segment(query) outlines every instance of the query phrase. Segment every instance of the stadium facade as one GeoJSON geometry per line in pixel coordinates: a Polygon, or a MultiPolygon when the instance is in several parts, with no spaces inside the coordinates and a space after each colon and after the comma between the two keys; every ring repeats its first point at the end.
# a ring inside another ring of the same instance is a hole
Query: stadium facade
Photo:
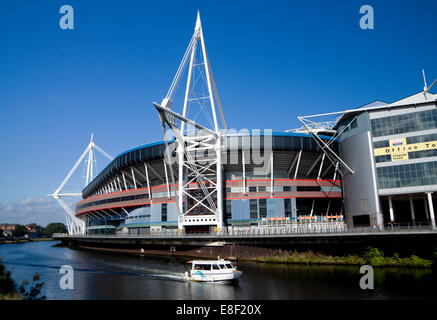
{"type": "MultiPolygon", "coordinates": [[[[223,148],[223,201],[222,228],[235,227],[251,227],[274,221],[279,221],[291,223],[301,221],[342,221],[342,195],[341,184],[337,170],[324,156],[319,146],[309,134],[283,132],[279,133],[248,132],[248,133],[224,135],[223,148]]],[[[187,220],[182,225],[178,218],[177,195],[178,184],[172,184],[170,165],[177,172],[177,162],[169,164],[165,157],[166,144],[162,141],[130,150],[116,157],[83,191],[83,200],[76,204],[76,216],[86,222],[87,234],[114,234],[119,233],[140,234],[178,228],[188,232],[209,232],[216,229],[220,224],[217,217],[187,196],[183,199],[187,220]]],[[[191,182],[189,192],[195,199],[202,190],[198,183],[191,182]]],[[[178,149],[174,140],[167,143],[171,150],[178,149]]],[[[328,136],[321,137],[327,141],[332,138],[328,136]]],[[[335,140],[332,148],[337,149],[335,140]]]]}

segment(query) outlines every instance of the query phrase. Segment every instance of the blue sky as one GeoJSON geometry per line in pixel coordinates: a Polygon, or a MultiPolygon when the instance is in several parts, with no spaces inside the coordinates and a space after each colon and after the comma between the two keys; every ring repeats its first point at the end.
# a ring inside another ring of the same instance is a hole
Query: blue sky
{"type": "MultiPolygon", "coordinates": [[[[86,146],[92,131],[98,145],[114,156],[130,148],[162,139],[162,133],[152,101],[160,101],[166,93],[193,31],[197,10],[200,10],[206,45],[228,125],[232,128],[268,128],[277,131],[298,127],[297,115],[336,111],[360,106],[377,99],[390,102],[420,91],[423,87],[421,68],[426,70],[429,84],[437,77],[437,20],[435,16],[437,2],[430,1],[233,1],[21,1],[3,0],[0,4],[0,125],[1,140],[0,221],[11,222],[25,204],[32,203],[35,212],[44,214],[37,204],[46,194],[55,190],[86,146]],[[59,7],[69,3],[74,9],[75,30],[62,30],[59,26],[59,7]],[[373,5],[375,15],[375,30],[361,30],[359,8],[365,4],[373,5]]],[[[80,190],[82,167],[75,178],[65,191],[80,190]]],[[[97,167],[102,168],[108,163],[100,156],[97,167]]]]}

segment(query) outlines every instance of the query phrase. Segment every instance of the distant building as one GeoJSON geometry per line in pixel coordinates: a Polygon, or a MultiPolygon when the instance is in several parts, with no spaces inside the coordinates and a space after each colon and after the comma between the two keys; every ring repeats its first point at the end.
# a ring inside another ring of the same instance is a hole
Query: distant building
{"type": "Polygon", "coordinates": [[[26,225],[25,226],[28,232],[33,233],[39,233],[39,231],[43,228],[35,223],[31,223],[26,225]]]}

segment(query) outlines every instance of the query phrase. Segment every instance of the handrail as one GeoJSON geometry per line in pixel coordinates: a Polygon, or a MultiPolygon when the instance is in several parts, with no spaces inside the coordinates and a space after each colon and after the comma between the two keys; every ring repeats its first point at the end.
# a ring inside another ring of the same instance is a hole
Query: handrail
{"type": "MultiPolygon", "coordinates": [[[[98,234],[94,235],[75,235],[71,237],[104,238],[200,238],[215,239],[241,237],[260,237],[279,236],[283,237],[297,235],[312,235],[337,234],[367,234],[371,233],[376,234],[390,234],[402,232],[427,232],[432,231],[437,232],[431,225],[408,225],[392,224],[388,227],[382,229],[374,227],[347,227],[345,223],[341,222],[335,223],[330,223],[319,222],[310,224],[301,224],[297,223],[293,224],[275,226],[241,227],[235,227],[231,229],[224,229],[220,231],[209,233],[186,233],[176,230],[155,231],[142,234],[134,234],[122,233],[102,235],[98,234]]],[[[60,237],[58,234],[56,237],[60,237]]]]}

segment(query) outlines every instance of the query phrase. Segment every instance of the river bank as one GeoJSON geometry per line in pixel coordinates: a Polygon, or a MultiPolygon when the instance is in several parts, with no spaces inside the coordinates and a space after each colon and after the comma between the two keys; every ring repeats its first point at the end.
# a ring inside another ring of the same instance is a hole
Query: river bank
{"type": "MultiPolygon", "coordinates": [[[[262,263],[290,264],[303,265],[348,265],[352,266],[369,264],[375,267],[396,267],[419,268],[431,268],[433,265],[433,259],[426,259],[413,255],[406,257],[401,257],[396,253],[392,256],[384,256],[384,254],[380,249],[368,247],[362,254],[339,256],[334,256],[311,251],[302,252],[277,250],[272,252],[272,255],[254,258],[234,256],[220,256],[223,258],[233,261],[252,261],[262,263]]],[[[155,250],[146,250],[97,247],[80,245],[76,248],[87,250],[114,253],[121,253],[133,255],[150,256],[167,256],[193,258],[201,258],[214,259],[218,257],[208,252],[197,250],[179,252],[177,251],[155,250]]]]}
{"type": "Polygon", "coordinates": [[[288,252],[280,256],[276,255],[268,257],[261,257],[256,259],[257,262],[270,263],[300,264],[311,265],[371,265],[374,267],[397,267],[420,268],[431,268],[433,265],[433,260],[421,258],[415,255],[412,255],[408,257],[401,257],[397,254],[388,257],[384,256],[383,252],[376,248],[369,248],[361,255],[332,256],[310,251],[308,252],[288,252]]]}
{"type": "Polygon", "coordinates": [[[50,241],[55,241],[55,239],[51,238],[34,238],[30,239],[7,239],[5,240],[1,239],[0,241],[0,245],[3,244],[11,244],[24,243],[31,242],[50,241]]]}

